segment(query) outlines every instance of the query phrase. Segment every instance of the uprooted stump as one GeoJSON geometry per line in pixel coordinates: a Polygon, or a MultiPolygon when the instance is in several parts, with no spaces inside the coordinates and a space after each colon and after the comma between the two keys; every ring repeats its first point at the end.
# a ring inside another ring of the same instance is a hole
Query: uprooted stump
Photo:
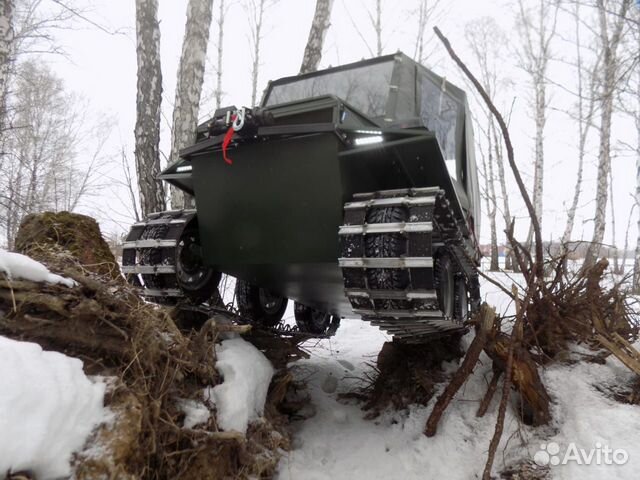
{"type": "Polygon", "coordinates": [[[93,273],[69,251],[58,248],[39,249],[40,259],[49,265],[62,265],[65,269],[59,272],[79,283],[75,288],[22,281],[0,280],[0,335],[38,343],[45,349],[56,350],[83,359],[86,373],[113,378],[108,387],[104,403],[115,414],[115,421],[95,430],[86,450],[78,453],[73,464],[75,479],[90,480],[101,478],[146,479],[206,479],[265,477],[273,476],[281,453],[289,448],[289,438],[285,427],[286,419],[278,408],[292,379],[283,371],[277,372],[271,385],[263,420],[250,426],[246,436],[236,432],[220,432],[213,414],[205,424],[192,429],[183,427],[185,415],[182,405],[185,400],[203,401],[203,389],[221,382],[215,367],[215,343],[225,329],[210,320],[201,330],[184,333],[177,328],[167,310],[142,301],[134,289],[124,282],[93,273]]]}
{"type": "Polygon", "coordinates": [[[361,391],[345,395],[349,397],[355,397],[365,401],[363,408],[367,413],[366,418],[370,419],[379,416],[386,408],[391,407],[397,410],[406,408],[412,404],[427,405],[433,396],[437,385],[445,380],[446,376],[442,368],[443,362],[457,361],[463,354],[460,344],[460,336],[434,340],[427,344],[414,345],[397,342],[386,342],[378,355],[374,371],[361,391]]]}
{"type": "Polygon", "coordinates": [[[95,219],[84,215],[67,212],[46,212],[27,215],[22,222],[16,236],[15,243],[15,248],[17,252],[27,255],[36,260],[55,261],[58,267],[80,266],[87,271],[116,279],[120,277],[120,269],[110,249],[102,237],[98,224],[95,219]],[[54,259],[51,253],[51,249],[58,252],[54,259]],[[64,255],[65,250],[68,254],[64,255]]]}

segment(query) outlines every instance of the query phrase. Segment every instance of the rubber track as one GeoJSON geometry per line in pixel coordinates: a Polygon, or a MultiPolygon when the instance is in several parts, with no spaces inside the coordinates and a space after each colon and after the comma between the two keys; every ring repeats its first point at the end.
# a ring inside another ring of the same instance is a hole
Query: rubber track
{"type": "Polygon", "coordinates": [[[341,236],[341,257],[345,259],[356,258],[422,257],[435,259],[431,268],[342,268],[346,291],[353,308],[365,319],[402,341],[419,343],[464,331],[463,325],[443,316],[438,304],[436,269],[438,256],[447,255],[453,263],[458,277],[464,278],[470,292],[473,310],[479,305],[479,293],[475,260],[475,251],[465,239],[456,220],[452,209],[442,190],[435,188],[371,192],[370,194],[357,194],[353,203],[345,205],[345,219],[343,227],[358,225],[385,223],[397,229],[397,233],[373,234],[348,234],[341,236]],[[419,233],[405,233],[408,224],[420,224],[431,221],[433,230],[419,233]],[[379,300],[380,296],[385,294],[385,288],[394,299],[399,293],[412,298],[403,300],[379,300]],[[416,299],[418,291],[427,297],[431,291],[431,299],[416,299]],[[395,206],[379,207],[390,203],[395,206]]]}

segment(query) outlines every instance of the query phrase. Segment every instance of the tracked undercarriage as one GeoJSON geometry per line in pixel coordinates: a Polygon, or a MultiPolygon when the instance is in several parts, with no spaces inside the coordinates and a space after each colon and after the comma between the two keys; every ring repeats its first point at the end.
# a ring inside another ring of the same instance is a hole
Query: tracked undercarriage
{"type": "MultiPolygon", "coordinates": [[[[428,341],[438,337],[462,332],[469,309],[476,309],[480,299],[473,247],[466,242],[443,190],[436,187],[358,193],[344,208],[344,223],[338,230],[341,253],[338,263],[342,270],[345,292],[355,313],[399,340],[412,343],[428,341]]],[[[185,309],[215,312],[219,310],[217,286],[221,275],[201,262],[199,239],[195,234],[197,222],[195,210],[160,212],[134,225],[123,246],[123,271],[150,301],[182,305],[185,309]]],[[[267,326],[283,333],[297,332],[281,322],[281,313],[267,326]]],[[[305,331],[320,336],[334,333],[338,323],[334,320],[315,332],[305,331]]],[[[245,283],[240,283],[240,289],[248,288],[245,283]]],[[[244,321],[237,310],[238,321],[244,321]]]]}

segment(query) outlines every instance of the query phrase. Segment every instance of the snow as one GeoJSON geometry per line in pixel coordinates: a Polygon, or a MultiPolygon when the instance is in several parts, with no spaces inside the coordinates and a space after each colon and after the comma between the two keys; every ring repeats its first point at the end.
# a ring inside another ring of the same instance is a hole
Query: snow
{"type": "Polygon", "coordinates": [[[181,409],[185,414],[185,418],[183,422],[183,428],[191,429],[197,425],[205,424],[208,420],[210,416],[210,412],[208,408],[204,403],[188,399],[184,399],[180,404],[181,409]]]}
{"type": "Polygon", "coordinates": [[[39,345],[0,337],[0,437],[0,472],[30,469],[41,480],[65,477],[70,474],[70,463],[72,452],[82,449],[87,437],[96,426],[107,418],[103,405],[105,385],[102,381],[93,381],[84,375],[81,361],[56,352],[43,351],[39,345]]]}
{"type": "Polygon", "coordinates": [[[42,264],[24,255],[0,249],[0,272],[4,272],[9,280],[19,280],[19,279],[37,282],[45,282],[55,284],[61,284],[70,288],[78,285],[75,281],[52,273],[42,264]]]}
{"type": "MultiPolygon", "coordinates": [[[[491,376],[491,362],[483,353],[474,373],[458,393],[441,420],[437,434],[430,439],[423,435],[424,426],[443,383],[427,407],[415,405],[403,412],[388,411],[375,420],[365,420],[359,403],[339,399],[341,393],[354,391],[366,376],[372,374],[377,355],[388,336],[363,321],[346,319],[333,339],[306,345],[312,357],[291,365],[296,378],[307,383],[315,416],[293,424],[293,450],[280,461],[277,479],[282,480],[308,479],[313,480],[344,479],[357,480],[442,478],[456,480],[481,478],[490,441],[494,431],[499,399],[497,394],[484,418],[476,418],[476,411],[491,376]]],[[[547,427],[531,428],[520,424],[510,408],[506,411],[505,428],[494,464],[493,475],[497,476],[504,467],[526,460],[531,462],[543,444],[558,443],[563,455],[571,441],[579,448],[589,450],[605,445],[613,449],[624,449],[630,457],[626,465],[580,465],[574,462],[550,467],[551,479],[637,479],[640,471],[640,407],[620,404],[596,389],[595,385],[625,385],[631,378],[628,370],[612,357],[603,365],[584,363],[556,366],[540,372],[553,401],[553,424],[547,427]]],[[[485,281],[482,286],[483,297],[497,305],[498,312],[512,314],[514,309],[503,292],[485,281]]],[[[522,281],[519,275],[496,274],[506,287],[522,281]]],[[[445,372],[452,373],[458,366],[453,362],[444,366],[445,372]]],[[[468,345],[474,334],[468,334],[462,341],[468,345]]]]}
{"type": "Polygon", "coordinates": [[[608,478],[623,480],[637,479],[640,471],[640,406],[622,404],[607,397],[594,386],[602,386],[627,384],[632,378],[631,374],[617,359],[609,358],[606,364],[581,363],[571,366],[560,366],[551,368],[544,372],[543,381],[553,396],[555,403],[552,413],[558,433],[545,439],[545,443],[554,442],[560,445],[562,456],[571,442],[579,448],[587,450],[596,449],[598,444],[614,449],[624,449],[630,458],[624,465],[599,464],[583,465],[573,462],[552,467],[553,478],[565,480],[577,478],[584,480],[598,480],[608,478]]]}
{"type": "MultiPolygon", "coordinates": [[[[297,362],[294,370],[299,378],[306,378],[316,412],[315,416],[294,426],[294,449],[279,463],[279,480],[305,478],[314,480],[344,478],[348,476],[351,480],[400,478],[408,480],[430,478],[463,479],[473,478],[484,464],[483,459],[493,432],[494,419],[490,416],[477,420],[474,413],[485,386],[483,374],[490,375],[490,365],[488,361],[467,384],[442,420],[438,435],[429,439],[422,434],[431,407],[412,406],[408,412],[387,412],[376,420],[365,420],[359,403],[339,401],[338,394],[355,390],[366,373],[372,374],[372,366],[383,344],[389,337],[367,323],[357,320],[344,320],[337,335],[328,344],[322,343],[310,348],[312,355],[310,359],[297,362]],[[338,382],[337,389],[326,388],[330,378],[338,382]]],[[[510,414],[505,424],[506,438],[514,431],[517,424],[510,414]]]]}
{"type": "Polygon", "coordinates": [[[255,346],[241,338],[233,338],[224,341],[216,347],[217,357],[216,368],[222,375],[224,379],[223,383],[209,389],[206,395],[216,405],[218,426],[226,431],[234,430],[242,433],[246,433],[249,422],[256,420],[263,414],[264,406],[269,386],[274,370],[270,362],[255,346]]]}

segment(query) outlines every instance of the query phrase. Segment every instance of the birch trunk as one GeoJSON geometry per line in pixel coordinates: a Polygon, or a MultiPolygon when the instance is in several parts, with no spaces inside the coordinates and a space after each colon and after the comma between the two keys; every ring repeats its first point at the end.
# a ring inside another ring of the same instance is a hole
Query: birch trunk
{"type": "MultiPolygon", "coordinates": [[[[637,133],[636,162],[636,182],[635,199],[636,205],[640,205],[640,72],[637,90],[638,92],[638,104],[635,121],[637,133]]],[[[640,206],[639,209],[637,224],[637,236],[634,263],[633,286],[633,290],[636,294],[640,292],[640,206]]]]}
{"type": "Polygon", "coordinates": [[[163,184],[156,178],[160,172],[159,146],[162,87],[162,80],[160,58],[160,32],[157,17],[157,0],[136,0],[137,78],[137,115],[135,129],[135,157],[141,208],[143,216],[155,211],[161,211],[165,209],[165,198],[163,184]]]}
{"type": "Polygon", "coordinates": [[[260,63],[260,51],[262,35],[263,20],[266,0],[252,0],[252,8],[253,22],[251,35],[253,43],[252,62],[252,68],[251,72],[252,86],[251,105],[255,106],[257,102],[257,88],[260,63]]]}
{"type": "MultiPolygon", "coordinates": [[[[491,209],[489,213],[490,218],[491,240],[491,254],[490,271],[499,271],[499,255],[497,241],[497,233],[496,220],[497,204],[494,180],[493,161],[489,153],[488,170],[488,178],[487,182],[489,186],[489,193],[491,200],[491,209]]],[[[489,143],[489,148],[491,148],[491,140],[489,143]]],[[[492,141],[496,141],[495,137],[492,141]]]]}
{"type": "Polygon", "coordinates": [[[216,105],[216,109],[221,108],[222,98],[223,94],[222,89],[222,74],[223,56],[224,34],[224,26],[226,14],[225,4],[225,0],[220,0],[218,17],[216,22],[218,29],[217,61],[216,76],[216,88],[215,93],[216,105]]]}
{"type": "Polygon", "coordinates": [[[586,143],[589,131],[592,125],[595,105],[595,99],[594,88],[595,88],[598,63],[596,61],[590,71],[590,77],[588,98],[589,98],[587,110],[584,109],[584,93],[583,78],[584,72],[582,58],[582,49],[580,31],[580,4],[576,3],[574,11],[576,32],[576,53],[578,89],[578,103],[577,108],[578,112],[578,166],[575,189],[571,205],[567,213],[567,220],[564,232],[561,241],[561,248],[566,252],[569,243],[571,239],[575,221],[575,217],[582,187],[584,160],[586,153],[586,143]]]}
{"type": "MultiPolygon", "coordinates": [[[[196,135],[197,122],[205,68],[206,55],[212,16],[213,0],[189,0],[187,8],[187,17],[177,78],[173,118],[171,141],[170,164],[179,160],[179,153],[182,148],[194,143],[196,135]]],[[[182,190],[171,187],[171,205],[173,209],[193,208],[194,204],[193,197],[186,196],[182,190]]]]}
{"type": "Polygon", "coordinates": [[[300,74],[316,71],[321,59],[325,35],[330,25],[330,18],[333,4],[333,0],[317,0],[316,7],[300,70],[300,74]]]}
{"type": "Polygon", "coordinates": [[[629,214],[625,234],[625,239],[622,258],[621,260],[620,271],[621,274],[624,274],[626,270],[626,264],[628,256],[629,240],[629,234],[631,226],[633,214],[634,210],[636,206],[634,202],[631,208],[629,214]]]}
{"type": "MultiPolygon", "coordinates": [[[[518,24],[521,36],[520,67],[529,75],[534,94],[533,107],[533,113],[535,124],[535,151],[534,176],[532,202],[538,224],[542,227],[544,173],[544,133],[546,122],[547,99],[546,90],[546,79],[548,64],[551,57],[551,42],[556,34],[558,10],[558,5],[550,5],[544,0],[539,0],[533,9],[525,9],[523,0],[519,0],[519,7],[518,24]]],[[[530,227],[527,237],[527,245],[532,246],[533,227],[530,227]]]]}
{"type": "MultiPolygon", "coordinates": [[[[546,122],[546,89],[544,76],[546,71],[546,65],[534,79],[535,89],[535,123],[536,127],[535,146],[535,159],[534,174],[533,197],[533,204],[539,224],[542,230],[543,193],[544,177],[544,133],[546,122]]],[[[533,232],[530,228],[528,243],[530,244],[533,232]]]]}
{"type": "Polygon", "coordinates": [[[381,56],[383,51],[382,38],[382,3],[381,5],[382,0],[376,0],[376,14],[375,21],[373,22],[376,35],[376,50],[377,56],[381,56]]]}
{"type": "MultiPolygon", "coordinates": [[[[636,154],[636,179],[635,202],[639,209],[637,224],[637,236],[634,260],[633,289],[635,293],[640,293],[640,68],[637,71],[637,79],[636,90],[637,94],[636,99],[635,124],[637,137],[636,154]]],[[[640,50],[640,33],[637,38],[639,52],[640,50]]]]}
{"type": "Polygon", "coordinates": [[[598,156],[598,167],[596,201],[593,238],[587,251],[584,264],[585,268],[593,266],[600,252],[606,225],[606,214],[608,191],[608,181],[611,164],[610,152],[611,130],[615,89],[619,80],[617,76],[619,64],[617,50],[620,43],[622,30],[628,8],[633,0],[621,0],[620,11],[610,15],[607,11],[603,0],[597,0],[601,46],[603,50],[603,77],[600,92],[601,113],[600,118],[600,142],[598,156]],[[613,20],[613,33],[609,35],[609,20],[613,20]]]}
{"type": "Polygon", "coordinates": [[[616,230],[615,215],[614,198],[613,193],[614,191],[613,186],[613,182],[612,171],[610,167],[609,172],[609,189],[611,217],[612,239],[613,257],[614,273],[620,273],[619,266],[619,254],[616,242],[616,230]]]}
{"type": "MultiPolygon", "coordinates": [[[[503,152],[499,137],[495,128],[495,124],[491,121],[490,128],[495,140],[495,144],[494,146],[496,158],[496,164],[498,172],[498,180],[500,185],[500,189],[503,201],[503,216],[505,223],[505,228],[509,228],[512,221],[512,217],[510,211],[509,202],[504,169],[504,159],[503,152]]],[[[517,262],[513,261],[512,257],[512,253],[509,251],[505,253],[505,270],[511,270],[517,266],[517,262]]]]}
{"type": "MultiPolygon", "coordinates": [[[[497,209],[493,173],[493,137],[490,129],[486,129],[487,151],[487,159],[484,154],[481,155],[482,165],[485,181],[485,201],[490,224],[490,271],[499,271],[499,265],[497,239],[496,214],[497,209]]],[[[492,120],[489,117],[489,122],[492,120]]]]}
{"type": "Polygon", "coordinates": [[[13,18],[14,4],[13,0],[3,0],[0,6],[0,134],[4,130],[6,111],[6,94],[10,69],[12,48],[14,37],[13,18]]]}

